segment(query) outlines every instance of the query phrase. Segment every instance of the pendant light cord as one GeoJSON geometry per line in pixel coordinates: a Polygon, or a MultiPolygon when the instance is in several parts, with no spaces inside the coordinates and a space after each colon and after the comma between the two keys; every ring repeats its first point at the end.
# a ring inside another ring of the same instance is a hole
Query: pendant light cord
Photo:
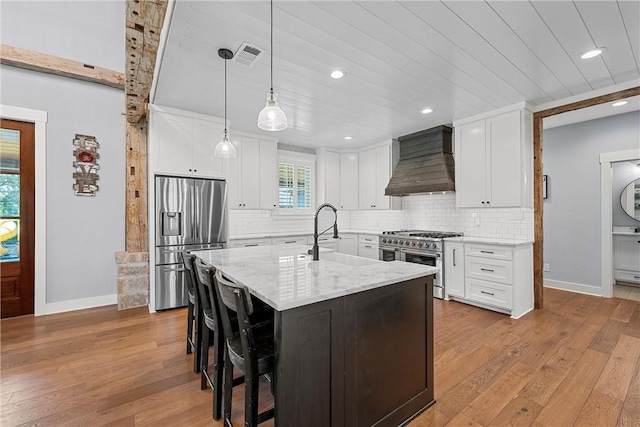
{"type": "Polygon", "coordinates": [[[227,113],[227,60],[228,59],[224,58],[224,69],[225,73],[224,82],[225,80],[224,89],[224,117],[225,125],[224,123],[225,129],[224,127],[225,138],[227,134],[227,119],[226,121],[227,113]]]}
{"type": "Polygon", "coordinates": [[[270,20],[271,18],[270,29],[270,39],[271,59],[270,71],[271,77],[271,86],[270,90],[272,94],[273,92],[273,0],[271,0],[270,5],[271,11],[270,20]]]}

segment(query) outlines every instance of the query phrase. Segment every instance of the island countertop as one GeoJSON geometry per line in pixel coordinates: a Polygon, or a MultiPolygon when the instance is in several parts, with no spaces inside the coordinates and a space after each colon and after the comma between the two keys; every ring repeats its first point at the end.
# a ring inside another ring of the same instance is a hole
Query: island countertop
{"type": "Polygon", "coordinates": [[[398,261],[386,262],[338,253],[321,249],[319,261],[313,261],[312,256],[307,254],[308,245],[290,245],[263,246],[217,250],[209,250],[193,251],[193,254],[202,259],[206,263],[219,269],[230,279],[237,283],[247,286],[251,293],[278,311],[282,311],[363,291],[438,273],[439,268],[417,264],[398,261]]]}

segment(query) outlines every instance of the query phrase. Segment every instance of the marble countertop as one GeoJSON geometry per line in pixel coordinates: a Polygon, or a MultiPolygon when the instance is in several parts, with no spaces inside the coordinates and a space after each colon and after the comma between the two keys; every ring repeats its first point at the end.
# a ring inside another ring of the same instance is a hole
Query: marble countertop
{"type": "Polygon", "coordinates": [[[398,261],[386,262],[338,253],[328,250],[320,250],[320,261],[313,261],[312,256],[307,254],[309,245],[289,245],[263,246],[217,250],[192,251],[205,262],[219,269],[234,282],[247,286],[251,293],[277,310],[281,311],[393,284],[438,273],[439,268],[398,261]]]}
{"type": "Polygon", "coordinates": [[[515,246],[533,244],[533,240],[525,240],[505,239],[491,238],[481,237],[465,236],[456,237],[450,238],[445,239],[445,244],[450,241],[454,242],[473,243],[480,243],[497,245],[510,246],[515,246]]]}
{"type": "Polygon", "coordinates": [[[640,236],[640,233],[634,232],[616,231],[615,232],[614,230],[613,235],[621,235],[636,236],[640,236]]]}

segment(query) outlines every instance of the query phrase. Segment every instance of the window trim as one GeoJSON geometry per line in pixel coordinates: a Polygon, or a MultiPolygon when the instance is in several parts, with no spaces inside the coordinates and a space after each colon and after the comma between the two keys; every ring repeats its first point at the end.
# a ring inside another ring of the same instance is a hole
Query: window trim
{"type": "Polygon", "coordinates": [[[292,208],[280,208],[278,202],[278,207],[273,211],[272,216],[275,219],[293,219],[297,217],[306,219],[313,216],[315,214],[316,186],[316,156],[313,154],[302,153],[282,150],[278,150],[278,154],[277,158],[278,164],[283,163],[294,163],[294,168],[299,165],[310,166],[311,170],[311,188],[310,209],[301,209],[296,207],[292,208]]]}

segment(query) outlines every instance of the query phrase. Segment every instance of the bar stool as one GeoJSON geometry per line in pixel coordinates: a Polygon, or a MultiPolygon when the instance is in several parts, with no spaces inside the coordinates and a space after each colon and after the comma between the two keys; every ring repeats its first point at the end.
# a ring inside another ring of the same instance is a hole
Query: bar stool
{"type": "MultiPolygon", "coordinates": [[[[193,255],[188,255],[189,265],[188,269],[191,273],[199,293],[203,315],[201,373],[201,390],[206,389],[208,384],[212,390],[212,416],[215,421],[221,419],[223,391],[224,349],[224,337],[222,329],[214,283],[209,274],[209,270],[216,272],[214,268],[207,265],[193,255]],[[213,343],[213,369],[210,373],[209,364],[209,347],[213,343]]],[[[232,386],[244,383],[244,377],[240,377],[232,381],[232,386]]]]}
{"type": "Polygon", "coordinates": [[[274,417],[274,407],[258,415],[258,389],[260,376],[272,374],[274,367],[274,336],[273,309],[267,317],[265,309],[254,310],[254,305],[246,287],[227,280],[220,271],[209,269],[208,273],[211,279],[215,278],[218,306],[225,336],[225,360],[231,362],[226,364],[225,369],[224,394],[224,418],[225,424],[231,426],[231,409],[234,365],[245,373],[245,427],[254,427],[263,422],[274,417]]]}
{"type": "Polygon", "coordinates": [[[194,353],[194,372],[199,373],[201,368],[202,338],[201,338],[203,319],[203,315],[198,293],[193,275],[192,263],[187,262],[187,257],[195,257],[184,250],[182,256],[186,274],[185,278],[187,286],[188,296],[187,323],[187,329],[186,352],[188,354],[194,353]]]}

